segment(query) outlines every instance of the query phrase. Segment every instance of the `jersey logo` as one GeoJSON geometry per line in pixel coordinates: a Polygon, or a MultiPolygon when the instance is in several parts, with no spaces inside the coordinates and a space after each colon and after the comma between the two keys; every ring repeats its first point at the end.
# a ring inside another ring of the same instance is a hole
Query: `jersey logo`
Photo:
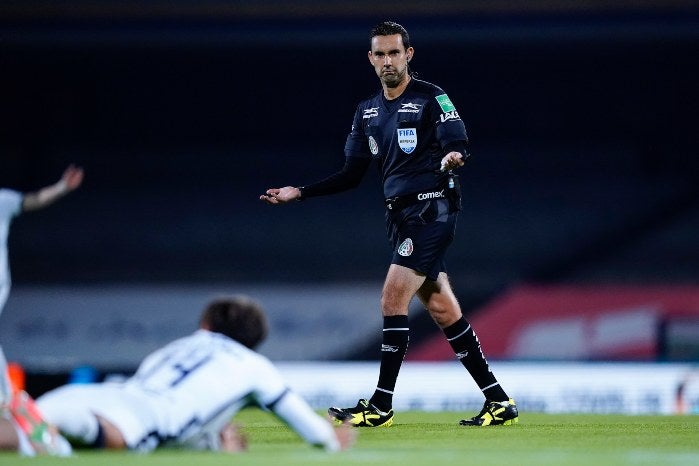
{"type": "Polygon", "coordinates": [[[447,112],[440,115],[440,119],[442,123],[443,123],[449,120],[458,120],[461,118],[456,110],[452,110],[452,111],[447,112]]]}
{"type": "Polygon", "coordinates": [[[414,249],[412,240],[410,238],[406,238],[400,245],[397,250],[398,254],[404,257],[407,257],[411,255],[414,249]]]}
{"type": "Polygon", "coordinates": [[[418,113],[420,112],[421,104],[409,103],[403,103],[402,105],[401,103],[401,108],[396,112],[401,113],[418,113]]]}
{"type": "Polygon", "coordinates": [[[455,108],[451,101],[447,95],[448,94],[442,94],[435,97],[441,108],[443,112],[450,112],[454,110],[455,110],[455,108]]]}
{"type": "Polygon", "coordinates": [[[397,128],[398,141],[399,147],[407,154],[412,153],[415,149],[417,145],[417,135],[416,128],[397,128]]]}
{"type": "Polygon", "coordinates": [[[374,108],[365,109],[363,112],[363,119],[367,119],[378,116],[378,107],[372,107],[374,108]]]}
{"type": "Polygon", "coordinates": [[[369,136],[368,141],[370,150],[373,155],[377,155],[378,153],[378,145],[376,141],[373,136],[369,136]]]}

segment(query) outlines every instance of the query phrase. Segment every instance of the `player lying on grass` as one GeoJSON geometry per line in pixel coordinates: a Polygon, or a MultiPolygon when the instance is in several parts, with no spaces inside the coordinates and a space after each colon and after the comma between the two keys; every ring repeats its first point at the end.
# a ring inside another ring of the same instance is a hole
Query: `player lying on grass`
{"type": "MultiPolygon", "coordinates": [[[[45,420],[45,424],[35,423],[35,429],[46,430],[46,425],[55,427],[74,443],[89,447],[133,450],[146,452],[165,445],[234,452],[246,449],[246,441],[231,422],[234,415],[244,407],[254,405],[271,411],[310,444],[332,452],[348,448],[354,441],[355,433],[346,425],[336,427],[315,413],[305,401],[287,387],[280,373],[268,359],[252,350],[267,336],[268,325],[261,307],[247,297],[218,298],[208,304],[201,315],[199,329],[192,334],[169,343],[146,357],[134,375],[123,382],[65,385],[38,397],[36,403],[45,420]]],[[[30,430],[14,429],[35,442],[39,437],[30,430]]],[[[11,414],[22,417],[16,410],[11,414]]]]}

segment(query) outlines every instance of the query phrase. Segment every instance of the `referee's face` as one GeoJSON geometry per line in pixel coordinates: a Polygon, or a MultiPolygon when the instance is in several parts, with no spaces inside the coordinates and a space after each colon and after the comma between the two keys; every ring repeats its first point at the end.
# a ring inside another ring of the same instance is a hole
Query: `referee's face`
{"type": "Polygon", "coordinates": [[[371,49],[368,54],[369,60],[374,68],[377,75],[386,87],[393,88],[405,81],[407,74],[408,62],[412,56],[413,52],[413,48],[409,47],[406,51],[400,34],[393,34],[395,35],[377,36],[373,37],[371,41],[371,49]]]}

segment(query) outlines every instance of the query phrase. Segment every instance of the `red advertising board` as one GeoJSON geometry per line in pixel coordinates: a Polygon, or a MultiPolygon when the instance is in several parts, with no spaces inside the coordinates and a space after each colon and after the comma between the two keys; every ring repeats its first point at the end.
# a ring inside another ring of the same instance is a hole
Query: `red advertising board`
{"type": "MultiPolygon", "coordinates": [[[[473,314],[469,321],[475,329],[487,357],[491,359],[566,360],[693,360],[699,358],[699,286],[557,286],[525,285],[515,288],[493,300],[473,314]]],[[[451,359],[455,356],[441,333],[437,331],[421,344],[410,348],[407,359],[419,361],[451,359]]]]}

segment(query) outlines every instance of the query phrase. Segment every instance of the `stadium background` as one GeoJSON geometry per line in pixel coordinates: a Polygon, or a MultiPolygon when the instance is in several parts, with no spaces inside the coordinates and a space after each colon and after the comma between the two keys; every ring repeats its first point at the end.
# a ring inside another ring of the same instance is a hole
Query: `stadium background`
{"type": "MultiPolygon", "coordinates": [[[[86,167],[85,186],[54,208],[16,219],[9,242],[14,288],[3,319],[5,339],[12,316],[63,316],[71,327],[91,319],[135,289],[128,310],[156,326],[167,316],[168,302],[149,315],[150,298],[170,294],[198,309],[205,289],[252,290],[263,299],[268,289],[277,302],[315,290],[299,307],[310,312],[320,336],[325,309],[311,304],[320,296],[331,302],[340,294],[363,293],[361,305],[344,296],[344,312],[356,306],[378,319],[378,291],[389,257],[384,231],[380,188],[374,171],[352,192],[276,209],[262,205],[257,197],[266,187],[310,182],[342,165],[342,148],[357,101],[377,90],[376,78],[366,61],[368,28],[381,19],[392,18],[408,27],[416,50],[414,69],[423,78],[443,86],[457,106],[471,135],[473,158],[462,172],[465,208],[449,258],[451,278],[466,312],[477,319],[495,301],[530,286],[572,289],[571,297],[618,289],[633,294],[653,286],[661,296],[684,296],[675,307],[684,327],[696,329],[699,312],[697,278],[699,274],[699,197],[697,149],[697,57],[699,50],[699,7],[693,1],[531,1],[403,2],[378,5],[374,2],[188,1],[152,2],[75,0],[69,4],[27,0],[0,4],[0,158],[0,185],[27,191],[54,181],[70,161],[86,167]],[[53,296],[77,290],[68,307],[51,309],[53,296]],[[20,309],[34,298],[39,302],[34,310],[20,309]]],[[[627,353],[554,355],[555,359],[697,360],[696,333],[685,336],[685,351],[668,358],[664,316],[654,315],[651,347],[627,353]]],[[[341,360],[375,359],[378,333],[372,320],[353,326],[345,326],[352,344],[341,353],[341,360]]],[[[424,314],[413,311],[411,349],[427,345],[436,332],[424,314]]],[[[306,336],[299,322],[295,351],[312,359],[321,339],[306,336]]],[[[24,320],[10,336],[19,348],[32,335],[24,320]]],[[[43,365],[33,383],[46,385],[47,369],[43,365]]],[[[10,357],[21,360],[27,352],[10,350],[10,357]]],[[[330,326],[344,317],[326,316],[330,326]]],[[[113,355],[130,350],[125,342],[113,355]]]]}

